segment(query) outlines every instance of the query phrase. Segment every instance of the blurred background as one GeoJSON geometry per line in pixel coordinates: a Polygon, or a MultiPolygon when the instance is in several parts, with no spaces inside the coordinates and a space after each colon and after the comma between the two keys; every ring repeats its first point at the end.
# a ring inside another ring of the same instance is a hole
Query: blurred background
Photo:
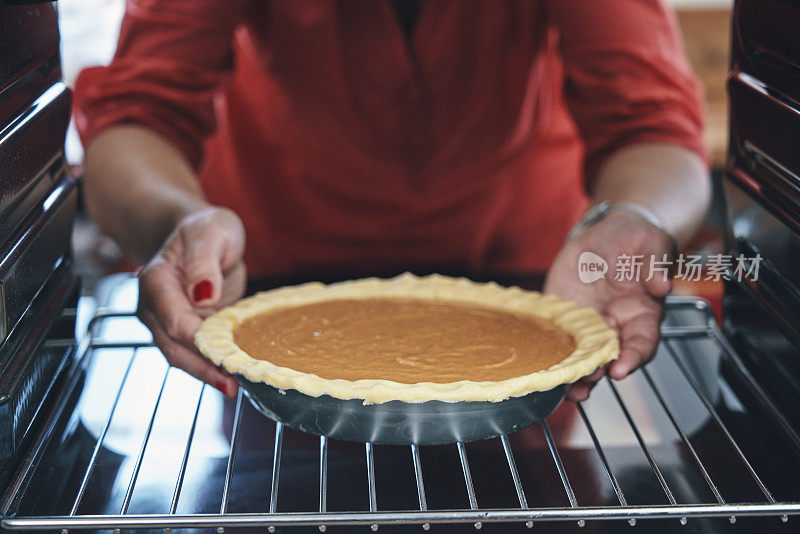
{"type": "MultiPolygon", "coordinates": [[[[723,252],[721,228],[722,220],[719,178],[725,163],[727,144],[727,104],[725,86],[729,60],[729,36],[732,0],[666,0],[674,9],[684,38],[686,50],[695,72],[704,85],[707,117],[705,137],[712,157],[714,188],[714,203],[704,226],[683,253],[706,256],[723,252]]],[[[124,0],[59,0],[58,5],[61,35],[62,65],[65,81],[72,86],[81,68],[109,63],[113,55],[124,7],[124,0]]],[[[105,274],[136,269],[135,265],[122,256],[113,242],[101,235],[83,214],[79,217],[74,236],[75,255],[78,272],[84,280],[84,293],[91,293],[96,280],[105,274]]],[[[721,283],[701,280],[696,282],[676,280],[675,293],[700,295],[718,306],[722,291],[721,283]]],[[[77,176],[81,175],[82,148],[74,128],[70,128],[67,140],[67,158],[72,167],[72,173],[77,176]]]]}

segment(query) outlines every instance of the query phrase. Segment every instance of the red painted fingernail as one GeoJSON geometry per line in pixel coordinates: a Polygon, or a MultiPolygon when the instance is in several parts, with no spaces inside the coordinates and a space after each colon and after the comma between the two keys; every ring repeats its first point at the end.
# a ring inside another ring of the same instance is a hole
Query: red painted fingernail
{"type": "Polygon", "coordinates": [[[217,389],[225,395],[227,395],[226,390],[226,385],[224,381],[218,381],[215,385],[216,389],[217,389]]]}
{"type": "Polygon", "coordinates": [[[194,286],[193,293],[193,298],[195,302],[199,302],[211,298],[213,288],[211,282],[208,280],[203,280],[194,286]]]}

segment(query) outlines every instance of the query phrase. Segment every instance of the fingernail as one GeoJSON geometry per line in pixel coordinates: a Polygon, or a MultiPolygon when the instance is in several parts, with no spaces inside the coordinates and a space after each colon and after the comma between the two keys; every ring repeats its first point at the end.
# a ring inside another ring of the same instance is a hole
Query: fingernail
{"type": "Polygon", "coordinates": [[[227,395],[226,388],[226,383],[223,381],[218,381],[215,385],[216,389],[217,389],[225,395],[227,395]]]}
{"type": "Polygon", "coordinates": [[[211,298],[213,288],[211,282],[208,280],[203,280],[194,286],[193,293],[193,298],[195,302],[199,302],[211,298]]]}

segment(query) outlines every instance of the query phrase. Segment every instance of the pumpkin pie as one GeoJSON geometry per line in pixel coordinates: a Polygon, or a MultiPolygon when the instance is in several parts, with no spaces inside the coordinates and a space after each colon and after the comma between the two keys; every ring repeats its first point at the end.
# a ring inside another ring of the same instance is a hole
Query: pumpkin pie
{"type": "Polygon", "coordinates": [[[497,401],[550,389],[585,376],[619,356],[618,337],[595,310],[558,297],[511,287],[437,275],[419,277],[407,273],[391,279],[368,278],[326,285],[317,282],[265,291],[243,299],[205,319],[195,336],[196,345],[207,358],[231,372],[283,390],[293,389],[312,396],[328,395],[342,399],[361,399],[366,405],[398,400],[407,402],[442,401],[497,401]]]}

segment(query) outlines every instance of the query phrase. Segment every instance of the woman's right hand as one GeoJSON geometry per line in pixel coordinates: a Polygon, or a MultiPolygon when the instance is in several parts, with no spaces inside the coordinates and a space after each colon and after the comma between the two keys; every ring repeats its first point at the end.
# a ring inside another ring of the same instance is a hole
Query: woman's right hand
{"type": "Polygon", "coordinates": [[[150,330],[155,344],[159,347],[170,364],[180,368],[196,378],[213,386],[230,398],[236,395],[238,383],[234,377],[200,354],[194,344],[194,336],[203,318],[241,298],[245,291],[246,273],[243,257],[245,238],[244,228],[238,216],[226,208],[208,207],[195,212],[183,218],[158,252],[140,271],[139,298],[137,315],[150,330]]]}

